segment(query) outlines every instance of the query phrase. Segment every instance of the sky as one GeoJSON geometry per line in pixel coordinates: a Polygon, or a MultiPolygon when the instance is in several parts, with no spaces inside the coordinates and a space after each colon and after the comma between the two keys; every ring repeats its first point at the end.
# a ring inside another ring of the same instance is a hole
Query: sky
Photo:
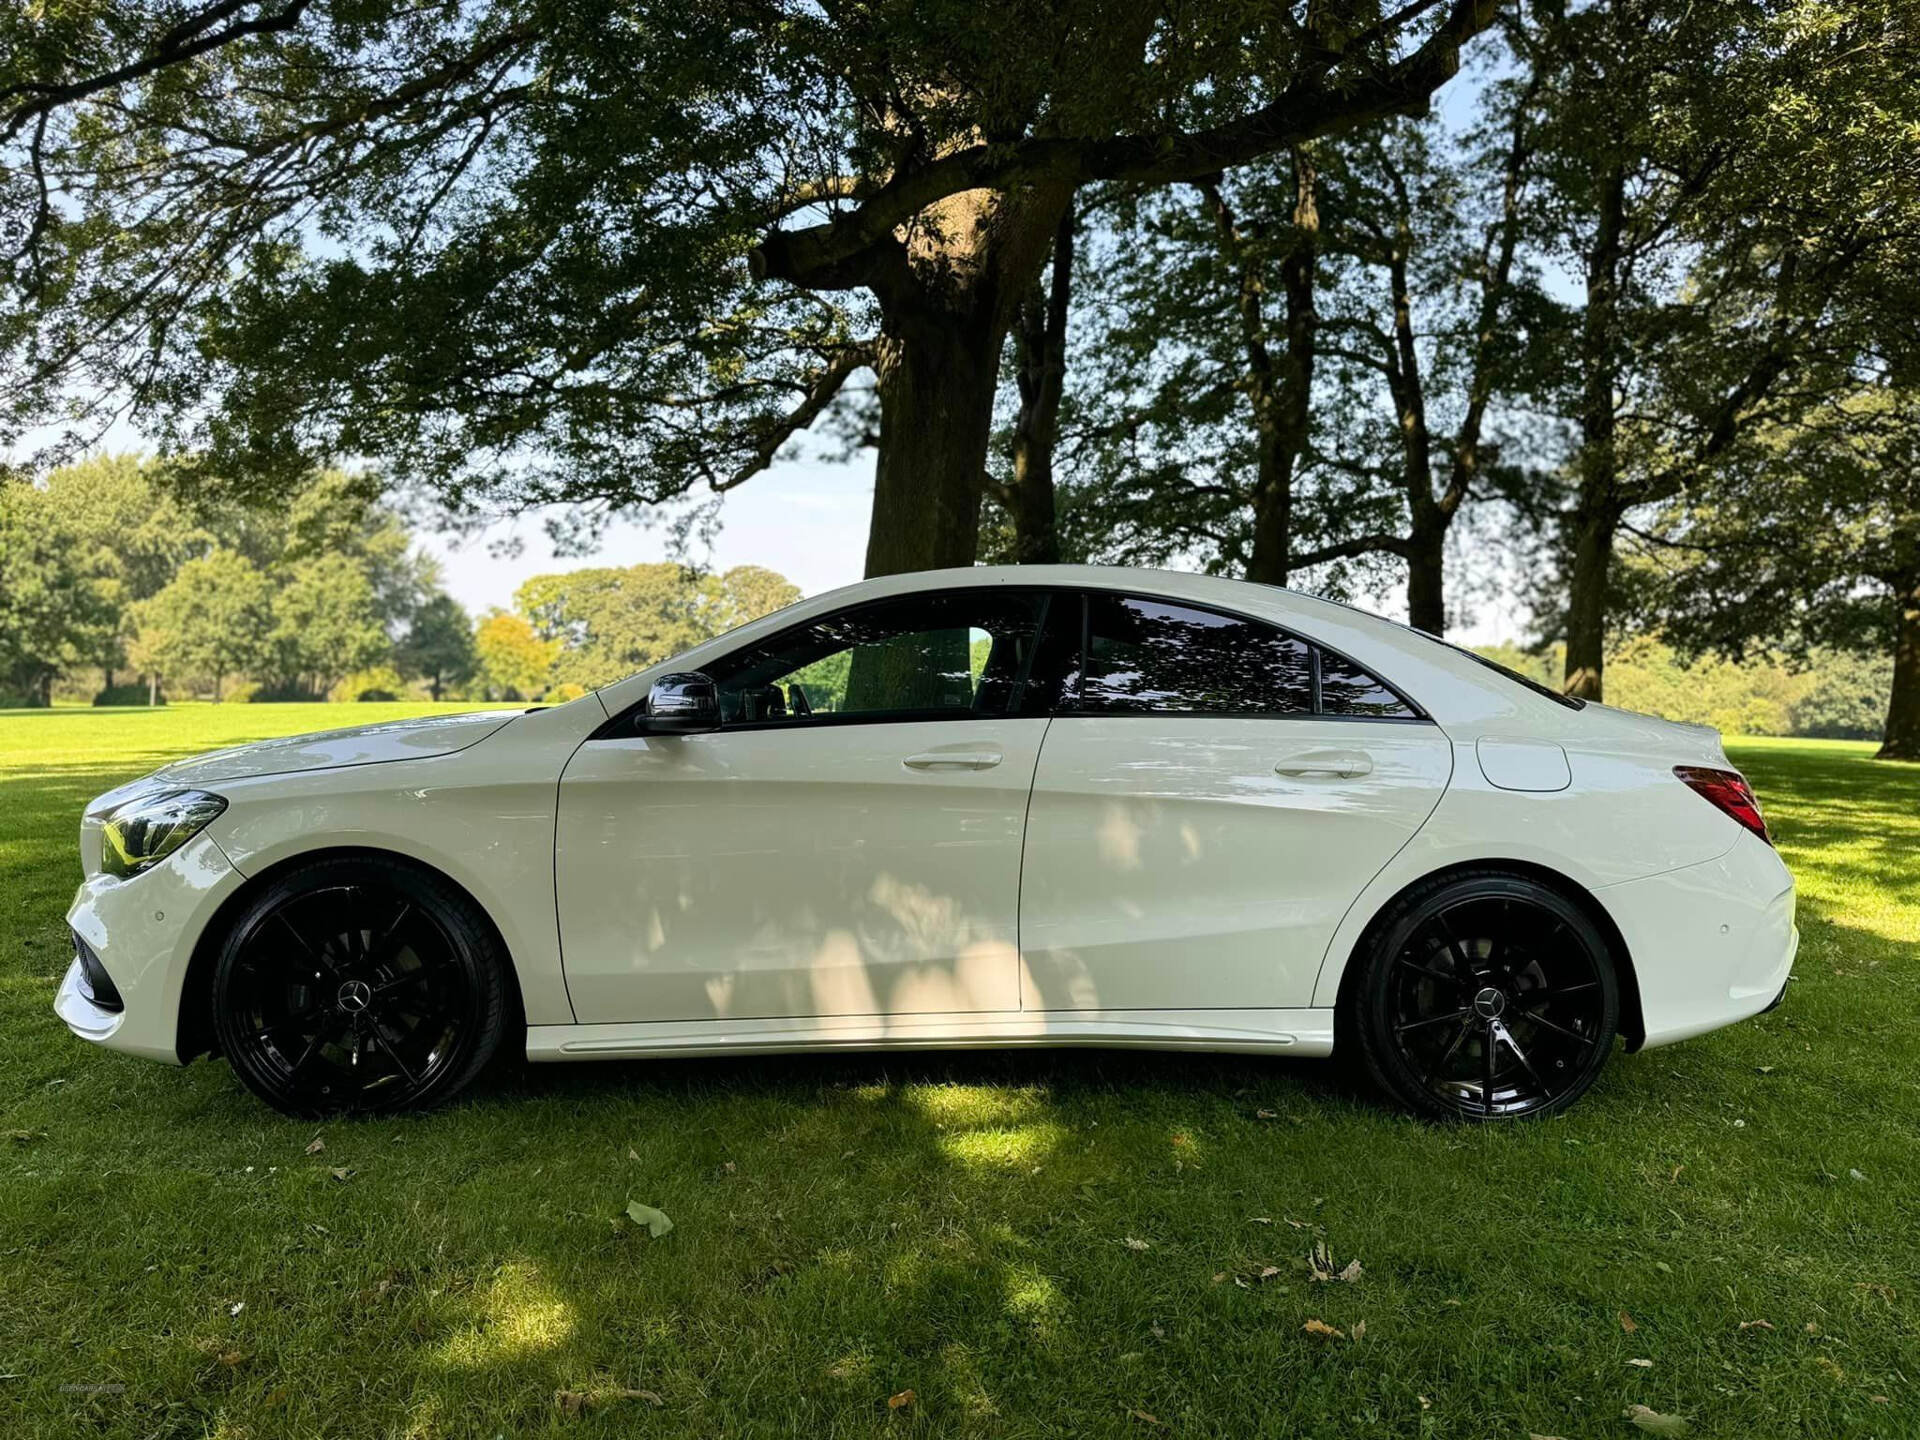
{"type": "Polygon", "coordinates": [[[592,566],[622,566],[676,559],[719,571],[749,563],[776,570],[809,596],[859,580],[863,574],[867,527],[873,492],[872,458],[866,455],[846,465],[807,460],[780,461],[725,497],[718,530],[709,549],[694,540],[685,554],[673,554],[667,530],[628,522],[610,526],[593,556],[556,558],[537,512],[463,539],[428,533],[421,547],[441,561],[443,587],[475,615],[494,607],[510,608],[516,587],[533,575],[592,566]],[[519,540],[519,554],[502,557],[494,552],[500,542],[519,540]]]}

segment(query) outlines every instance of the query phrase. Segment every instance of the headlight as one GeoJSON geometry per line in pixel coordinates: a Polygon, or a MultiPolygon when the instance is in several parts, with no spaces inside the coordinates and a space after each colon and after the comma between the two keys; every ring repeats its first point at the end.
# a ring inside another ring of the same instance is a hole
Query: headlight
{"type": "Polygon", "coordinates": [[[108,814],[103,825],[101,867],[106,874],[128,878],[147,870],[181,848],[224,810],[228,802],[216,795],[192,790],[170,790],[146,794],[125,802],[108,814]]]}

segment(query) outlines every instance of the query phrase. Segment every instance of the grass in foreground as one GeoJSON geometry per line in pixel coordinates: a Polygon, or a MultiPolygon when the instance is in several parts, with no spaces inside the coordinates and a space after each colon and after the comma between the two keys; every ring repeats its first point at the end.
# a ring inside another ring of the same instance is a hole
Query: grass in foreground
{"type": "Polygon", "coordinates": [[[1616,1062],[1567,1117],[1504,1129],[1435,1128],[1399,1118],[1340,1088],[1329,1066],[1247,1059],[1076,1052],[693,1062],[534,1069],[428,1118],[313,1126],[282,1120],[249,1099],[219,1062],[172,1071],[89,1049],[51,1017],[80,803],[168,755],[258,734],[384,717],[399,706],[0,717],[0,1126],[0,1208],[0,1434],[109,1436],[942,1435],[1632,1436],[1628,1405],[1686,1417],[1692,1436],[1891,1436],[1920,1434],[1920,1136],[1920,768],[1873,764],[1859,745],[1738,744],[1803,887],[1800,977],[1781,1011],[1715,1036],[1616,1062]],[[1361,1260],[1358,1283],[1311,1281],[1304,1258],[1323,1237],[1336,1267],[1361,1260]],[[662,1207],[676,1227],[656,1241],[621,1217],[629,1198],[662,1207]]]}

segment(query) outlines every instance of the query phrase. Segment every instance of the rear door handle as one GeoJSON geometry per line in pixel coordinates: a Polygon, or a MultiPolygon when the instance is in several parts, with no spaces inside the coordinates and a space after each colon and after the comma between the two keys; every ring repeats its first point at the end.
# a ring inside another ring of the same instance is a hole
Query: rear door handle
{"type": "Polygon", "coordinates": [[[935,751],[916,754],[905,758],[901,763],[907,768],[920,771],[932,772],[969,770],[974,771],[989,769],[1001,763],[1004,758],[1002,752],[986,751],[935,751]]]}
{"type": "Polygon", "coordinates": [[[1352,750],[1325,749],[1310,751],[1286,758],[1274,766],[1276,774],[1293,778],[1327,778],[1350,779],[1368,775],[1373,768],[1371,758],[1363,752],[1352,750]]]}

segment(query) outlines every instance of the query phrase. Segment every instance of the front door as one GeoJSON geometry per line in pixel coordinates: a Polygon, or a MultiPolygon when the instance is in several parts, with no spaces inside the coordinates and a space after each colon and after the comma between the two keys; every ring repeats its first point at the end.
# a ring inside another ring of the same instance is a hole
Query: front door
{"type": "Polygon", "coordinates": [[[1020,1007],[1017,913],[1024,815],[1047,718],[1021,713],[1046,597],[991,588],[882,600],[814,621],[709,665],[723,708],[719,731],[681,736],[623,732],[586,743],[566,768],[560,788],[556,883],[566,981],[580,1023],[1011,1011],[1020,1007]]]}
{"type": "Polygon", "coordinates": [[[1158,600],[1096,594],[1087,598],[1084,663],[1067,682],[1038,766],[1028,826],[1021,912],[1025,1009],[1047,1011],[1309,1007],[1325,948],[1351,903],[1434,809],[1451,774],[1451,748],[1444,734],[1387,686],[1343,658],[1259,622],[1158,600]]]}

